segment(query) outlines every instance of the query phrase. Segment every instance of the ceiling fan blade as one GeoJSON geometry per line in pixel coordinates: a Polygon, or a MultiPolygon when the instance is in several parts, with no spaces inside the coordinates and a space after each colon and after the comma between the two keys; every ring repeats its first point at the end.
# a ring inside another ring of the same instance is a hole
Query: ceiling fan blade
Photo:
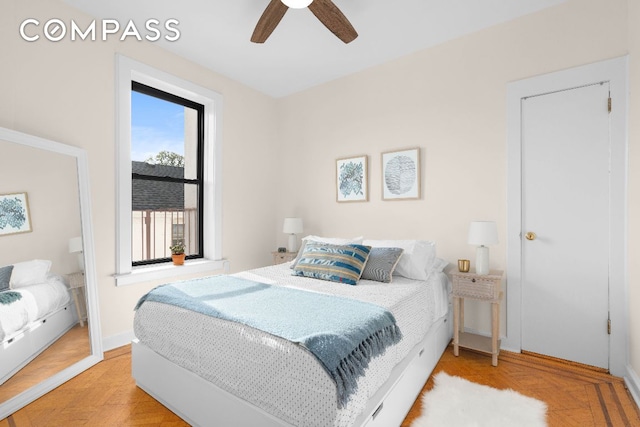
{"type": "Polygon", "coordinates": [[[264,43],[274,30],[288,9],[286,5],[279,0],[271,0],[259,20],[255,28],[251,38],[251,41],[255,43],[264,43]]]}
{"type": "Polygon", "coordinates": [[[314,0],[308,7],[317,18],[333,33],[341,40],[345,43],[349,43],[359,36],[356,31],[345,16],[331,0],[314,0]]]}

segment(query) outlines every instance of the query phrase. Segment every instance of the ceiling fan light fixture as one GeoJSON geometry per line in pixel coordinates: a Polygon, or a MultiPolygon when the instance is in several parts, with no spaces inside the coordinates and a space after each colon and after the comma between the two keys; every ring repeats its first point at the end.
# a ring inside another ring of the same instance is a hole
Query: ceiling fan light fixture
{"type": "Polygon", "coordinates": [[[349,21],[335,4],[330,0],[270,0],[270,1],[260,18],[251,37],[251,42],[256,43],[264,43],[278,25],[289,8],[294,8],[298,9],[307,7],[319,21],[337,37],[346,44],[358,37],[357,33],[349,21]]]}
{"type": "Polygon", "coordinates": [[[284,4],[290,8],[296,9],[300,9],[308,7],[313,1],[314,0],[281,0],[284,4]]]}

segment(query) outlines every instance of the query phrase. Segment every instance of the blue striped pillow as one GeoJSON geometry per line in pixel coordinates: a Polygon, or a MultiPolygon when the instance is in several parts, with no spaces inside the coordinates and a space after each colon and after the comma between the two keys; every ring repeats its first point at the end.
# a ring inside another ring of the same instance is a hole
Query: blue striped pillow
{"type": "Polygon", "coordinates": [[[307,242],[300,258],[293,270],[295,275],[302,276],[343,283],[351,285],[356,285],[361,276],[370,252],[371,247],[360,245],[333,245],[321,243],[307,242]]]}

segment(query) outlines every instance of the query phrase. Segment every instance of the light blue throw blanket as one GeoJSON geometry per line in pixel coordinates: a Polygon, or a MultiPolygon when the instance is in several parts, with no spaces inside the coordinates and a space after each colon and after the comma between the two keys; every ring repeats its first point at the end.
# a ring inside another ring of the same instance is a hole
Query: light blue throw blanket
{"type": "Polygon", "coordinates": [[[22,298],[22,294],[18,292],[12,291],[2,291],[4,292],[0,292],[0,304],[7,305],[19,300],[22,298]]]}
{"type": "Polygon", "coordinates": [[[136,306],[136,310],[147,300],[173,305],[222,319],[241,323],[304,346],[318,359],[336,383],[339,407],[344,406],[357,388],[357,378],[362,375],[370,360],[383,353],[387,347],[400,341],[401,335],[392,313],[377,305],[347,298],[264,284],[230,276],[213,276],[204,278],[159,286],[141,298],[136,306]]]}

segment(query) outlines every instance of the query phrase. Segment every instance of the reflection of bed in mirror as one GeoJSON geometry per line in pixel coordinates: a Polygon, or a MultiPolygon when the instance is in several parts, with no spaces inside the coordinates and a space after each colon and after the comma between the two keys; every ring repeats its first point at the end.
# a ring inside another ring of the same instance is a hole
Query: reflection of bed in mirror
{"type": "MultiPolygon", "coordinates": [[[[0,230],[0,267],[28,265],[27,272],[33,273],[37,260],[50,260],[49,267],[40,278],[28,277],[33,282],[20,286],[11,285],[9,291],[20,294],[20,301],[0,306],[0,420],[102,360],[102,347],[99,321],[91,223],[88,163],[85,151],[79,148],[0,127],[0,196],[10,194],[24,194],[28,199],[29,227],[16,233],[0,230]],[[82,276],[82,289],[75,289],[79,284],[70,285],[71,278],[82,276]],[[80,326],[78,312],[84,313],[85,307],[87,323],[80,326]],[[79,249],[71,250],[71,240],[79,242],[79,249]],[[12,313],[7,317],[2,317],[2,311],[12,313]],[[79,297],[77,308],[74,297],[79,297]]],[[[10,280],[16,279],[12,270],[10,280]]]]}
{"type": "Polygon", "coordinates": [[[31,260],[0,268],[11,270],[11,287],[0,293],[0,361],[0,386],[73,327],[78,321],[75,308],[68,288],[61,276],[49,273],[50,261],[40,260],[31,260]]]}

